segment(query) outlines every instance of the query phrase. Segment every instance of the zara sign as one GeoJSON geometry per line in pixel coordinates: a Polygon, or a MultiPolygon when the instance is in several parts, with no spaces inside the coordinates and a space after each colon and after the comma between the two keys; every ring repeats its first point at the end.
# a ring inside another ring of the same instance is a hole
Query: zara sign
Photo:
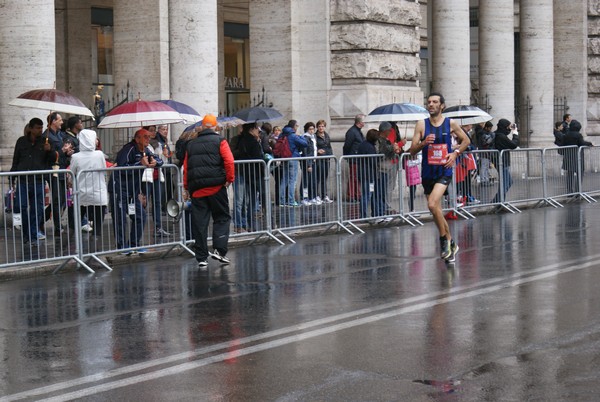
{"type": "Polygon", "coordinates": [[[224,80],[225,80],[224,84],[226,89],[243,89],[244,87],[243,79],[240,77],[225,77],[224,80]]]}

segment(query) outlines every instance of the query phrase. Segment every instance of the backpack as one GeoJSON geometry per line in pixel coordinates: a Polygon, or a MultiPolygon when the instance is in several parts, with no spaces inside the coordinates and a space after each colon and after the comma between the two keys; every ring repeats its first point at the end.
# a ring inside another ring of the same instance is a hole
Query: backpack
{"type": "Polygon", "coordinates": [[[482,147],[486,149],[493,148],[495,141],[495,132],[491,132],[485,131],[484,132],[481,136],[481,141],[482,147]]]}
{"type": "Polygon", "coordinates": [[[280,135],[277,140],[275,145],[273,149],[273,155],[277,158],[291,158],[292,156],[291,148],[290,148],[288,136],[280,135]]]}

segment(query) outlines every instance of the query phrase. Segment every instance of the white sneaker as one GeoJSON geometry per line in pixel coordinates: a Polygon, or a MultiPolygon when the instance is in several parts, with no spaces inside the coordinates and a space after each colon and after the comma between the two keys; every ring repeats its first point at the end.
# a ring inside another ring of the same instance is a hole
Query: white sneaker
{"type": "Polygon", "coordinates": [[[230,263],[230,259],[227,257],[223,255],[221,255],[216,248],[213,252],[209,252],[209,255],[214,259],[219,261],[224,264],[228,264],[230,263]]]}
{"type": "Polygon", "coordinates": [[[312,203],[311,201],[307,199],[303,199],[302,201],[302,205],[308,206],[313,204],[312,203]]]}
{"type": "Polygon", "coordinates": [[[81,227],[81,230],[84,232],[91,232],[93,230],[91,226],[89,225],[91,224],[86,224],[81,227]]]}
{"type": "Polygon", "coordinates": [[[314,201],[315,201],[320,204],[323,202],[323,201],[320,196],[316,196],[318,197],[315,197],[314,201]]]}
{"type": "Polygon", "coordinates": [[[322,203],[323,202],[319,199],[315,198],[309,201],[312,202],[310,203],[317,205],[321,205],[322,203]]]}
{"type": "Polygon", "coordinates": [[[333,203],[333,201],[327,196],[325,196],[323,200],[324,203],[333,203]]]}

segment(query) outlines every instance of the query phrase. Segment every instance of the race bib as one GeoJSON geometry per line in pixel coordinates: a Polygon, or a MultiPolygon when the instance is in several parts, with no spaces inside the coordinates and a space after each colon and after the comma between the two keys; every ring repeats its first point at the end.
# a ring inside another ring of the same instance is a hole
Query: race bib
{"type": "Polygon", "coordinates": [[[428,147],[428,154],[427,156],[429,165],[444,165],[447,163],[448,151],[446,144],[430,144],[428,147]]]}

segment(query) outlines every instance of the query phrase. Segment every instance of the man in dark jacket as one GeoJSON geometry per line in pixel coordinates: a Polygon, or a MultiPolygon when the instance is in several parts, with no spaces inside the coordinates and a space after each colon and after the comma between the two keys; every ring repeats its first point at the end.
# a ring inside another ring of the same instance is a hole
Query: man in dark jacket
{"type": "Polygon", "coordinates": [[[231,219],[228,199],[227,188],[233,183],[235,176],[234,159],[228,144],[226,140],[213,130],[217,127],[217,120],[214,115],[209,114],[204,117],[202,124],[203,129],[196,138],[187,143],[184,161],[184,186],[192,201],[192,214],[195,257],[199,267],[205,267],[209,264],[207,260],[209,256],[227,265],[230,261],[226,256],[228,249],[229,228],[231,219]],[[207,242],[209,221],[212,214],[213,221],[213,232],[212,236],[214,252],[209,252],[207,242]]]}
{"type": "MultiPolygon", "coordinates": [[[[364,126],[363,120],[366,115],[360,114],[355,116],[354,125],[348,129],[345,135],[345,141],[343,147],[343,155],[356,155],[359,145],[364,142],[365,138],[361,130],[364,126]]],[[[349,201],[358,201],[360,198],[360,185],[357,176],[357,167],[354,159],[350,159],[349,164],[349,172],[348,191],[347,193],[349,201]]]]}
{"type": "MultiPolygon", "coordinates": [[[[43,220],[44,204],[44,175],[32,176],[26,175],[17,177],[16,184],[16,192],[18,196],[18,203],[14,208],[15,213],[21,213],[21,223],[23,240],[25,244],[35,245],[37,240],[43,240],[38,232],[39,223],[43,220]]],[[[55,155],[49,142],[42,138],[43,122],[38,118],[32,118],[26,127],[25,135],[18,138],[15,146],[12,165],[10,171],[15,172],[21,172],[41,170],[47,170],[49,165],[53,162],[55,155]]]]}
{"type": "Polygon", "coordinates": [[[253,161],[236,165],[236,175],[241,172],[244,182],[243,186],[246,204],[247,209],[241,208],[242,221],[245,222],[249,231],[257,231],[256,215],[259,211],[257,207],[257,196],[260,197],[262,207],[265,207],[265,194],[263,186],[264,174],[264,166],[262,162],[258,162],[264,159],[263,148],[261,144],[260,130],[257,123],[246,123],[243,126],[237,145],[237,151],[235,156],[235,160],[253,161]]]}
{"type": "MultiPolygon", "coordinates": [[[[576,120],[571,120],[569,126],[569,130],[563,138],[563,146],[568,148],[562,150],[563,160],[563,168],[566,172],[567,176],[567,192],[571,194],[579,192],[577,173],[578,169],[578,157],[579,147],[586,146],[594,146],[591,142],[584,140],[583,136],[580,132],[581,128],[581,123],[576,120]],[[578,146],[576,148],[572,146],[578,146]]],[[[581,164],[582,168],[584,165],[583,160],[582,158],[581,164]]],[[[583,153],[581,155],[583,159],[583,153]]]]}
{"type": "Polygon", "coordinates": [[[498,171],[502,175],[500,185],[501,187],[492,201],[493,203],[504,202],[507,193],[512,184],[512,178],[510,172],[510,150],[516,149],[519,145],[519,138],[516,126],[506,119],[500,119],[497,125],[497,129],[495,133],[495,138],[494,147],[499,151],[505,150],[500,164],[497,158],[493,161],[498,171]],[[508,137],[512,132],[512,140],[508,137]],[[501,191],[502,189],[502,198],[500,198],[501,191]]]}

